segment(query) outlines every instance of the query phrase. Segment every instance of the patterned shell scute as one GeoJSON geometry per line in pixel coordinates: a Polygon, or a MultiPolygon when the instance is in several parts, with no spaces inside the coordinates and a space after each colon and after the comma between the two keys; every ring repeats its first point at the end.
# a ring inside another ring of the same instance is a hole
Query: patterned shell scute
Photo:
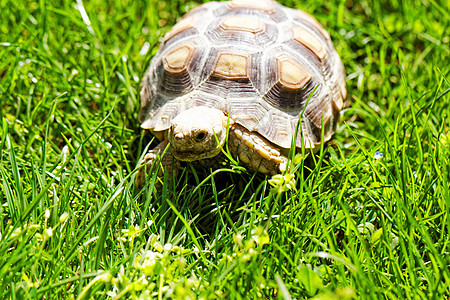
{"type": "Polygon", "coordinates": [[[302,136],[305,147],[313,147],[320,143],[322,128],[324,133],[324,140],[328,140],[335,130],[346,93],[344,68],[328,34],[314,17],[302,11],[287,8],[271,0],[234,0],[227,2],[209,2],[198,7],[188,13],[167,33],[142,82],[140,119],[142,127],[157,132],[163,132],[169,128],[171,120],[180,112],[196,106],[206,106],[221,109],[233,120],[251,131],[256,132],[279,147],[289,148],[300,116],[302,116],[296,146],[302,146],[302,136]]]}

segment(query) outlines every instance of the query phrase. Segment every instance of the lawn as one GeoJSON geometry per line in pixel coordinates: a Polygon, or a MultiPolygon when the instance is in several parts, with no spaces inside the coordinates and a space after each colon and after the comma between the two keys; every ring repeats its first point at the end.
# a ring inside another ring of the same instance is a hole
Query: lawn
{"type": "Polygon", "coordinates": [[[58,0],[50,1],[0,0],[0,218],[0,299],[310,299],[449,299],[450,291],[450,96],[450,27],[449,4],[447,0],[331,1],[281,0],[286,6],[302,9],[314,15],[329,32],[346,68],[348,94],[337,133],[317,153],[299,161],[294,172],[276,180],[246,170],[230,162],[215,170],[198,170],[188,163],[182,169],[178,180],[164,184],[161,194],[154,190],[155,177],[140,191],[134,183],[138,162],[146,150],[156,145],[151,134],[140,129],[138,120],[140,82],[161,38],[184,13],[201,3],[192,1],[58,0]]]}

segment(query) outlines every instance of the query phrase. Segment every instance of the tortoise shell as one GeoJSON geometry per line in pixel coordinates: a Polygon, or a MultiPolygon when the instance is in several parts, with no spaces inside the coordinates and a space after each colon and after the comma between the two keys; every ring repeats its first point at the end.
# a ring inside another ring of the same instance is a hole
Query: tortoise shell
{"type": "Polygon", "coordinates": [[[152,60],[142,82],[140,119],[143,128],[149,129],[162,139],[170,126],[171,120],[181,112],[196,106],[205,106],[220,109],[234,121],[250,131],[257,133],[278,147],[289,148],[301,115],[301,128],[298,132],[296,145],[300,147],[303,139],[305,147],[312,148],[321,142],[321,132],[323,127],[325,141],[329,139],[335,130],[346,93],[344,67],[327,33],[315,18],[302,11],[285,7],[272,0],[234,0],[227,2],[209,2],[198,7],[186,14],[165,36],[160,48],[152,60]]]}

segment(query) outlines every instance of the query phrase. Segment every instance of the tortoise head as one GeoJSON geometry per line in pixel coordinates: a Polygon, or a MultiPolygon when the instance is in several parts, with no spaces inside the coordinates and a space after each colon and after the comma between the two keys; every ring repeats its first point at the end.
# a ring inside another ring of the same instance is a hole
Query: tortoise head
{"type": "Polygon", "coordinates": [[[226,134],[227,118],[223,112],[217,109],[203,106],[199,106],[187,110],[180,113],[172,120],[168,135],[169,143],[170,141],[172,155],[176,158],[183,161],[192,161],[214,157],[219,154],[226,138],[226,134]]]}

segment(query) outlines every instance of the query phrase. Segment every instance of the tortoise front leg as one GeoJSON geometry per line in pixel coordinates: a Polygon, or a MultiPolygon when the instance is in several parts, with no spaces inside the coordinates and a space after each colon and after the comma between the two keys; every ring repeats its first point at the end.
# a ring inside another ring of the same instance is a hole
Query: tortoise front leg
{"type": "Polygon", "coordinates": [[[229,142],[230,150],[235,157],[239,157],[239,160],[252,170],[265,174],[275,175],[286,170],[287,158],[282,154],[280,149],[269,142],[259,134],[254,132],[251,132],[242,126],[235,124],[231,129],[230,127],[229,142]]]}
{"type": "Polygon", "coordinates": [[[178,174],[180,166],[179,160],[173,157],[173,156],[168,149],[164,154],[164,150],[168,147],[168,140],[164,140],[153,149],[148,152],[144,157],[144,159],[141,164],[146,165],[140,168],[136,176],[136,185],[140,188],[144,187],[146,183],[146,177],[148,181],[152,176],[153,172],[157,171],[157,181],[155,184],[156,189],[161,192],[164,177],[166,174],[169,181],[174,177],[176,178],[178,174]]]}

